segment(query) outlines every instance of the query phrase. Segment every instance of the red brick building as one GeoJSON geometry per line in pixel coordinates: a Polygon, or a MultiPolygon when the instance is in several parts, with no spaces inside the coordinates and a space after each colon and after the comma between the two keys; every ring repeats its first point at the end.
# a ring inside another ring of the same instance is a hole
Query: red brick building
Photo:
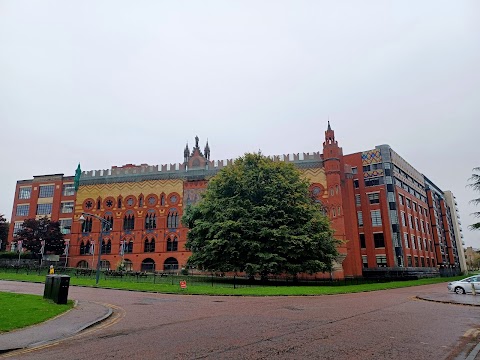
{"type": "MultiPolygon", "coordinates": [[[[233,160],[211,161],[208,141],[202,152],[197,137],[192,152],[186,145],[183,163],[158,166],[142,165],[126,165],[105,170],[83,171],[76,197],[71,192],[74,178],[60,175],[45,176],[18,182],[12,216],[12,235],[25,218],[49,215],[54,220],[61,220],[66,234],[71,222],[70,247],[68,265],[75,267],[96,267],[101,225],[98,216],[112,225],[103,228],[102,267],[113,269],[123,265],[127,270],[144,271],[179,269],[185,266],[190,253],[184,247],[188,230],[180,222],[185,206],[196,202],[208,184],[208,180],[233,160]],[[83,213],[87,220],[83,224],[78,221],[83,213]]],[[[433,184],[385,144],[364,152],[345,155],[335,138],[335,134],[328,123],[321,152],[273,156],[274,160],[294,163],[311,184],[311,190],[317,201],[321,202],[328,213],[336,239],[343,241],[338,249],[340,254],[332,274],[316,274],[320,276],[340,278],[405,273],[434,273],[440,268],[457,269],[458,263],[451,224],[448,220],[448,206],[439,200],[443,193],[437,188],[434,197],[430,194],[433,184]],[[431,233],[438,228],[438,238],[431,233]]]]}

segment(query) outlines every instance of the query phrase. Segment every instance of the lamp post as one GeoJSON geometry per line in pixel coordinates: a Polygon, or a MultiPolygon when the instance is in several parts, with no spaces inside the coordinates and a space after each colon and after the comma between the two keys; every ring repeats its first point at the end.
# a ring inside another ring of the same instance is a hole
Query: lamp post
{"type": "Polygon", "coordinates": [[[96,285],[98,285],[100,276],[101,258],[102,248],[103,236],[103,232],[104,226],[110,228],[111,224],[110,222],[94,214],[83,212],[82,213],[79,219],[79,220],[82,225],[85,220],[85,219],[84,215],[96,218],[96,219],[100,220],[101,226],[100,230],[100,234],[98,244],[98,258],[96,272],[96,285]]]}

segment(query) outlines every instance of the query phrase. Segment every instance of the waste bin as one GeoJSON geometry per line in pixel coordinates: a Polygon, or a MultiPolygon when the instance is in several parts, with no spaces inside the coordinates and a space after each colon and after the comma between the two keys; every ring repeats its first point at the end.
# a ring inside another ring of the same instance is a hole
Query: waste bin
{"type": "Polygon", "coordinates": [[[48,299],[52,299],[52,291],[53,285],[54,275],[47,275],[46,278],[45,282],[44,293],[43,298],[48,299]]]}
{"type": "Polygon", "coordinates": [[[52,289],[51,298],[55,303],[60,304],[66,304],[68,299],[68,292],[69,288],[70,276],[66,275],[52,275],[53,279],[53,284],[52,289]]]}

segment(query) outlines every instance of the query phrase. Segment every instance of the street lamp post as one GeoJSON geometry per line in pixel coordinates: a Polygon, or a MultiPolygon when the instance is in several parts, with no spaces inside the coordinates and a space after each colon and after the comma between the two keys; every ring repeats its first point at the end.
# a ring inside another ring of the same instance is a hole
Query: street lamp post
{"type": "Polygon", "coordinates": [[[111,224],[110,222],[106,220],[101,217],[94,214],[83,212],[79,219],[80,223],[84,224],[82,223],[86,220],[85,219],[84,215],[96,218],[96,219],[100,220],[101,226],[100,230],[100,234],[98,242],[98,258],[96,272],[96,285],[98,285],[100,276],[101,258],[102,248],[103,236],[103,232],[104,226],[108,228],[110,228],[111,224]]]}

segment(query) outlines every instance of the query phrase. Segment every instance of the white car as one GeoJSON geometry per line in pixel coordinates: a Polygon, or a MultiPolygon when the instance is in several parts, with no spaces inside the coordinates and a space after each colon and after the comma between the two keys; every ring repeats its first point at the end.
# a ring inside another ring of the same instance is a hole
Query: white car
{"type": "Polygon", "coordinates": [[[448,283],[447,287],[449,291],[454,292],[457,294],[473,293],[473,287],[476,293],[480,294],[480,274],[479,276],[475,275],[461,280],[450,282],[448,283]]]}

